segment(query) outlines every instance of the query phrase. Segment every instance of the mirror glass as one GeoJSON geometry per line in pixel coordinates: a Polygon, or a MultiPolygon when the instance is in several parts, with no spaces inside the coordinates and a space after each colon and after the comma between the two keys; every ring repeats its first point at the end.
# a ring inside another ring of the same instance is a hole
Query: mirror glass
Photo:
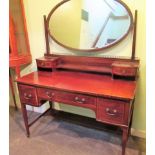
{"type": "Polygon", "coordinates": [[[68,48],[84,50],[99,49],[107,48],[120,41],[128,34],[132,24],[132,16],[130,11],[125,4],[117,0],[66,0],[63,4],[58,7],[53,13],[48,15],[48,30],[50,35],[54,41],[63,46],[68,48]]]}

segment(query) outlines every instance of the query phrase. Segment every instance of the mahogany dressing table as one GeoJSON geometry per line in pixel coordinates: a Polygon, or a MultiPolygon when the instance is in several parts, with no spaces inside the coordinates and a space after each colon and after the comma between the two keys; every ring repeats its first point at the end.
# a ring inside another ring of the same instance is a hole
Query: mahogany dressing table
{"type": "MultiPolygon", "coordinates": [[[[50,18],[54,11],[69,0],[67,0],[59,3],[49,14],[48,19],[44,15],[45,30],[46,46],[46,50],[45,56],[36,60],[38,70],[22,77],[17,79],[22,111],[27,135],[29,138],[30,134],[29,127],[48,111],[52,108],[52,102],[58,102],[90,109],[94,112],[96,116],[96,120],[104,123],[109,124],[120,127],[123,131],[122,140],[122,155],[125,155],[125,149],[131,125],[134,106],[134,102],[136,90],[139,65],[139,60],[135,58],[135,41],[136,37],[135,33],[136,27],[136,17],[134,24],[130,27],[134,30],[133,39],[133,49],[132,53],[131,58],[114,58],[96,57],[82,56],[60,55],[52,54],[50,53],[48,35],[50,35],[56,42],[64,47],[68,46],[61,43],[54,38],[49,31],[48,27],[50,18]],[[27,114],[26,105],[30,105],[35,107],[39,107],[45,103],[45,101],[50,101],[50,108],[42,114],[35,120],[29,124],[27,114]]],[[[98,51],[107,47],[107,46],[99,48],[89,50],[91,51],[98,51]]],[[[79,51],[89,51],[88,49],[82,49],[79,51]]],[[[125,3],[119,2],[121,5],[125,6],[125,3]]],[[[74,47],[68,48],[74,50],[74,47]]],[[[113,46],[110,43],[109,46],[113,46]]],[[[128,10],[129,14],[131,12],[128,10]]]]}

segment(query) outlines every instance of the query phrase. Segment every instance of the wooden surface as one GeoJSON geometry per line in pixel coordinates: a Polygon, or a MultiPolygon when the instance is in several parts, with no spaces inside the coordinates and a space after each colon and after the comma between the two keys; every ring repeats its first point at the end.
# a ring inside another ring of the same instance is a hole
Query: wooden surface
{"type": "MultiPolygon", "coordinates": [[[[132,81],[125,79],[115,79],[110,75],[97,74],[93,73],[72,71],[66,70],[55,69],[53,70],[51,65],[52,71],[39,71],[33,72],[17,80],[18,84],[22,110],[27,135],[29,138],[30,134],[29,128],[33,123],[29,123],[27,114],[26,105],[31,105],[37,107],[41,106],[45,101],[49,101],[51,110],[53,102],[58,102],[75,106],[83,107],[84,108],[88,108],[94,111],[96,115],[96,120],[104,123],[113,125],[118,126],[122,129],[123,133],[122,138],[122,155],[125,155],[125,150],[128,137],[131,125],[132,117],[133,110],[132,109],[135,96],[136,86],[137,81],[133,80],[132,81]]],[[[42,59],[39,61],[47,62],[50,60],[46,60],[42,59]]],[[[35,122],[40,118],[43,114],[33,121],[35,122]]],[[[41,66],[46,70],[46,65],[41,66]]]]}
{"type": "MultiPolygon", "coordinates": [[[[46,55],[43,57],[37,59],[37,61],[43,62],[44,63],[45,61],[49,62],[54,63],[54,59],[57,62],[55,68],[68,69],[76,70],[78,71],[82,71],[86,72],[87,71],[99,73],[106,73],[111,74],[113,73],[112,70],[114,67],[125,68],[123,69],[133,68],[136,70],[138,69],[139,65],[139,59],[131,60],[129,58],[119,57],[115,58],[97,57],[76,56],[64,55],[53,55],[53,54],[49,56],[46,55]]],[[[136,77],[136,74],[131,75],[136,77]]]]}
{"type": "Polygon", "coordinates": [[[78,92],[95,95],[111,97],[123,99],[127,100],[129,99],[133,99],[135,94],[136,85],[136,81],[128,81],[115,79],[114,81],[111,76],[92,74],[88,73],[84,73],[69,71],[71,72],[63,71],[55,71],[53,72],[34,72],[23,77],[18,79],[17,81],[21,83],[23,83],[31,85],[41,86],[59,89],[70,91],[78,92]]]}
{"type": "Polygon", "coordinates": [[[92,109],[96,115],[96,120],[104,123],[113,125],[121,127],[123,132],[122,139],[122,155],[125,155],[125,150],[130,128],[131,121],[133,111],[132,110],[132,105],[135,95],[136,85],[136,81],[128,81],[124,80],[114,79],[110,76],[97,74],[80,72],[70,71],[58,71],[56,70],[51,72],[43,71],[37,71],[29,74],[17,80],[18,84],[22,110],[27,135],[29,138],[30,134],[29,129],[31,125],[39,119],[43,114],[38,117],[31,123],[29,123],[27,114],[26,105],[29,105],[37,107],[41,106],[46,101],[50,101],[50,107],[47,111],[52,108],[52,102],[58,102],[75,106],[92,109]]]}
{"type": "Polygon", "coordinates": [[[30,134],[29,128],[31,125],[28,120],[26,106],[24,105],[29,105],[39,107],[47,101],[49,101],[50,109],[52,108],[52,103],[57,102],[66,104],[90,109],[94,111],[96,115],[96,120],[104,123],[113,125],[118,126],[122,129],[123,133],[122,138],[122,155],[125,155],[125,149],[131,125],[133,112],[133,105],[136,91],[137,77],[139,65],[139,59],[133,60],[122,58],[108,58],[90,57],[78,56],[56,55],[45,55],[44,57],[37,59],[37,65],[38,71],[34,72],[22,77],[17,79],[22,108],[25,125],[28,137],[30,134]],[[117,75],[121,77],[113,77],[117,75]]]}

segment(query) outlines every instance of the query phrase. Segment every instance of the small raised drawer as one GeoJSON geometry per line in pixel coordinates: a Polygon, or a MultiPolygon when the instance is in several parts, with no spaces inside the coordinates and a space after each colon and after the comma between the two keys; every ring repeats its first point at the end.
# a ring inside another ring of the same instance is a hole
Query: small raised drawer
{"type": "Polygon", "coordinates": [[[125,113],[125,104],[127,104],[126,102],[115,100],[107,99],[103,99],[99,98],[97,101],[97,119],[104,122],[114,123],[119,124],[123,124],[125,119],[124,115],[125,113]]]}
{"type": "Polygon", "coordinates": [[[44,58],[39,58],[41,59],[36,59],[37,65],[37,67],[42,68],[48,68],[46,69],[52,68],[56,68],[57,64],[58,64],[59,60],[58,58],[52,58],[48,59],[44,58]]]}
{"type": "Polygon", "coordinates": [[[36,60],[37,64],[38,67],[43,68],[50,68],[54,67],[54,64],[51,63],[53,62],[41,60],[36,60]]]}
{"type": "Polygon", "coordinates": [[[112,63],[112,74],[115,75],[124,76],[128,76],[135,77],[137,73],[137,70],[139,66],[139,63],[135,61],[136,62],[131,61],[127,62],[119,61],[114,61],[116,62],[112,63]]]}
{"type": "Polygon", "coordinates": [[[36,88],[32,86],[29,86],[18,84],[18,88],[19,90],[21,103],[22,103],[34,106],[40,106],[38,101],[37,96],[36,88]]]}
{"type": "Polygon", "coordinates": [[[113,75],[127,76],[136,76],[137,69],[135,68],[131,68],[117,67],[113,67],[112,70],[113,75]]]}

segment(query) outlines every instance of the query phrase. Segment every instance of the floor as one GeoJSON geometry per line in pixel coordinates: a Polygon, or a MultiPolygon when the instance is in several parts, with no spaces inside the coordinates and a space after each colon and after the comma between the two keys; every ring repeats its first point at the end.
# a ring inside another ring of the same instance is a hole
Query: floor
{"type": "MultiPolygon", "coordinates": [[[[121,155],[121,135],[119,130],[115,130],[111,128],[112,130],[102,127],[101,123],[95,124],[96,121],[92,121],[92,123],[85,123],[85,125],[80,125],[82,121],[84,123],[85,119],[84,117],[80,117],[77,122],[74,119],[74,115],[70,115],[66,116],[66,120],[60,115],[56,115],[53,117],[50,112],[38,120],[30,129],[31,134],[30,138],[26,138],[22,115],[20,110],[16,111],[14,108],[10,107],[10,149],[10,155],[121,155]]],[[[135,137],[130,137],[128,141],[126,152],[126,155],[145,155],[145,140],[135,137]]],[[[38,114],[30,112],[28,117],[32,118],[38,114]]]]}

